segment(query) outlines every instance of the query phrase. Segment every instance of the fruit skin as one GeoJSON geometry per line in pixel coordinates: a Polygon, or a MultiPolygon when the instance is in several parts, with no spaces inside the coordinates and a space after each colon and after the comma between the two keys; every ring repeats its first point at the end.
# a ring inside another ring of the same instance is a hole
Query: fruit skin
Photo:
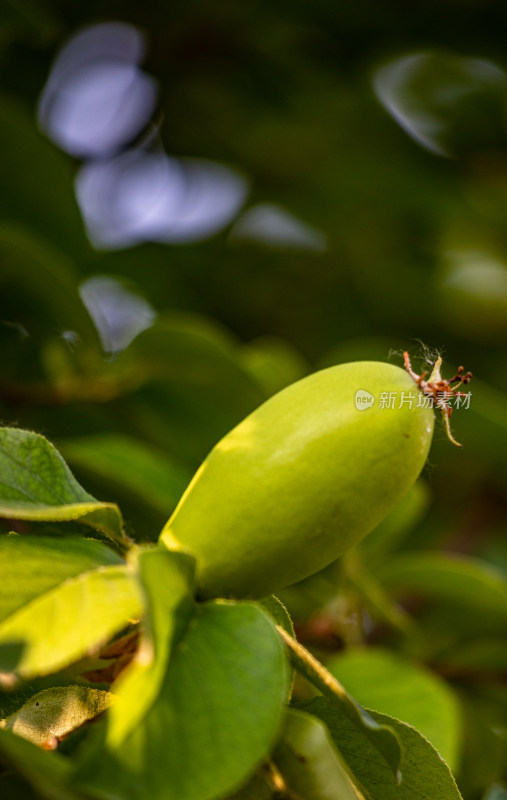
{"type": "Polygon", "coordinates": [[[422,469],[430,447],[434,422],[432,409],[417,407],[419,391],[408,374],[397,366],[379,362],[354,362],[321,370],[287,387],[260,406],[217,444],[200,467],[161,534],[161,541],[171,549],[186,550],[196,555],[199,597],[260,597],[271,594],[323,568],[368,534],[406,494],[422,469]],[[359,411],[354,404],[357,390],[368,390],[375,398],[374,406],[359,411]],[[395,409],[379,407],[380,394],[396,392],[395,409]],[[398,408],[402,392],[413,398],[413,408],[407,403],[398,408]]]}

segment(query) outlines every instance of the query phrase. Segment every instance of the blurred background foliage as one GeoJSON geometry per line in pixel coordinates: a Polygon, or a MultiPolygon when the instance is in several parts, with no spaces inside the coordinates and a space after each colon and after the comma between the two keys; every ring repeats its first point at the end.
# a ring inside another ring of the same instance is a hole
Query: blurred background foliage
{"type": "Polygon", "coordinates": [[[505,537],[507,456],[507,59],[505,53],[506,5],[490,0],[399,3],[355,2],[162,3],[155,0],[71,4],[56,0],[6,0],[0,11],[0,348],[0,415],[3,423],[37,429],[56,443],[84,485],[100,499],[120,502],[132,534],[154,541],[197,465],[218,438],[275,391],[317,368],[355,359],[389,359],[400,365],[406,348],[420,370],[439,350],[449,376],[460,363],[474,373],[470,408],[453,414],[453,430],[465,449],[457,451],[439,426],[424,479],[385,523],[347,559],[284,593],[299,630],[362,703],[421,728],[448,758],[466,798],[498,797],[507,767],[507,546],[505,537]],[[381,695],[381,686],[410,686],[404,698],[381,695]]]}

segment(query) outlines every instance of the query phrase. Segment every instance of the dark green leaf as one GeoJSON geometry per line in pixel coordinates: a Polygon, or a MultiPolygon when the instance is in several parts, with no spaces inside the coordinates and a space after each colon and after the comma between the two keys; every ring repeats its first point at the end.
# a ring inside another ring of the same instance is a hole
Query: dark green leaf
{"type": "Polygon", "coordinates": [[[370,647],[360,649],[348,650],[342,655],[336,656],[327,662],[326,666],[361,705],[408,723],[425,736],[440,753],[452,770],[458,764],[462,722],[458,701],[448,685],[434,673],[402,656],[388,650],[370,647]]]}
{"type": "Polygon", "coordinates": [[[460,800],[461,796],[449,768],[429,742],[413,728],[389,716],[372,711],[371,714],[378,724],[388,725],[395,730],[403,746],[403,752],[401,768],[402,778],[400,785],[395,784],[392,773],[378,753],[361,731],[329,704],[326,698],[316,698],[300,704],[301,709],[313,714],[326,723],[336,747],[369,800],[414,800],[414,797],[437,798],[441,800],[460,800]]]}
{"type": "Polygon", "coordinates": [[[67,787],[71,772],[71,765],[66,758],[55,752],[45,752],[31,742],[18,736],[7,730],[0,729],[0,759],[21,774],[41,795],[49,800],[81,800],[82,795],[67,787]]]}

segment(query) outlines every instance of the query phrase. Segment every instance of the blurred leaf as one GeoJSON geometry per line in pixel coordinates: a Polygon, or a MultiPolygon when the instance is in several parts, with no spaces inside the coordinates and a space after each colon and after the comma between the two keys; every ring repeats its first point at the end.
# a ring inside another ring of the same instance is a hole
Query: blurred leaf
{"type": "Polygon", "coordinates": [[[360,704],[408,723],[425,736],[440,753],[451,769],[455,769],[459,759],[461,721],[458,701],[448,685],[434,673],[398,654],[381,648],[369,648],[349,650],[328,660],[327,667],[360,704]]]}
{"type": "Polygon", "coordinates": [[[277,800],[272,787],[268,782],[264,774],[259,771],[248,781],[246,785],[232,795],[228,795],[226,800],[277,800]]]}
{"type": "Polygon", "coordinates": [[[121,515],[117,505],[97,501],[79,485],[58,452],[48,440],[38,434],[13,428],[0,428],[0,517],[22,520],[47,521],[65,521],[78,519],[123,544],[124,536],[121,515]]]}
{"type": "MultiPolygon", "coordinates": [[[[1,343],[7,351],[4,378],[22,380],[43,376],[50,366],[45,360],[44,349],[51,342],[60,346],[69,365],[69,370],[93,365],[99,361],[101,353],[97,331],[78,293],[79,277],[66,257],[33,231],[12,223],[0,224],[0,254],[2,259],[0,309],[2,323],[0,327],[1,343]]],[[[63,375],[53,375],[54,380],[62,380],[63,375]]]]}
{"type": "Polygon", "coordinates": [[[24,777],[41,795],[49,800],[81,800],[82,795],[67,787],[71,772],[71,764],[65,757],[55,752],[47,752],[25,739],[14,734],[7,730],[0,729],[0,758],[24,777]]]}
{"type": "Polygon", "coordinates": [[[397,785],[390,770],[369,741],[364,736],[361,731],[329,705],[326,698],[320,697],[301,703],[298,707],[322,720],[328,727],[336,748],[344,759],[350,771],[370,800],[409,800],[421,796],[435,798],[439,800],[460,800],[461,796],[449,768],[429,742],[413,728],[389,716],[372,711],[373,718],[380,724],[392,727],[402,742],[403,754],[401,768],[402,782],[397,785]]]}
{"type": "Polygon", "coordinates": [[[108,547],[96,541],[70,537],[62,538],[22,535],[0,536],[0,620],[4,619],[32,601],[61,585],[67,580],[99,567],[119,565],[123,563],[122,559],[108,547]]]}
{"type": "Polygon", "coordinates": [[[354,783],[345,764],[334,746],[327,728],[322,722],[309,714],[295,710],[288,710],[284,731],[273,757],[278,768],[291,795],[311,800],[365,800],[365,796],[354,783]]]}
{"type": "Polygon", "coordinates": [[[40,800],[41,796],[24,780],[18,775],[10,771],[0,775],[0,795],[3,800],[40,800]]]}
{"type": "Polygon", "coordinates": [[[289,343],[280,338],[266,336],[252,340],[242,348],[241,360],[246,368],[263,388],[268,396],[277,392],[294,382],[304,377],[310,371],[310,367],[300,353],[289,343]]]}
{"type": "MultiPolygon", "coordinates": [[[[2,96],[0,100],[0,150],[9,156],[3,158],[0,167],[0,179],[3,189],[0,199],[0,213],[3,219],[19,222],[53,242],[65,252],[74,255],[90,253],[73,190],[73,166],[71,161],[54,147],[38,130],[34,123],[32,105],[26,107],[22,101],[2,96]]],[[[45,13],[37,3],[38,14],[45,13]]],[[[37,87],[41,88],[39,72],[37,87]]],[[[45,287],[44,296],[48,293],[45,287]]]]}
{"type": "Polygon", "coordinates": [[[468,796],[480,793],[484,787],[495,781],[501,780],[507,769],[507,715],[505,707],[505,688],[492,686],[491,697],[485,697],[480,687],[464,686],[460,693],[464,723],[464,749],[458,777],[464,793],[468,796]]]}
{"type": "Polygon", "coordinates": [[[490,786],[485,793],[482,798],[482,800],[507,800],[507,787],[496,783],[490,786]]]}
{"type": "Polygon", "coordinates": [[[183,634],[194,612],[193,585],[194,560],[189,556],[157,548],[138,551],[134,561],[145,598],[146,607],[140,644],[132,661],[115,686],[116,701],[108,717],[106,745],[113,750],[121,746],[126,737],[146,716],[157,701],[165,676],[171,653],[183,634]]]}
{"type": "Polygon", "coordinates": [[[74,731],[86,722],[93,719],[105,711],[115,699],[110,692],[77,685],[46,689],[33,695],[19,710],[0,721],[0,728],[10,731],[46,749],[55,749],[59,739],[74,731]]]}
{"type": "MultiPolygon", "coordinates": [[[[25,679],[54,672],[78,659],[105,642],[143,612],[143,603],[138,584],[133,574],[124,566],[102,566],[70,578],[62,577],[61,582],[50,589],[44,587],[39,595],[32,597],[2,620],[0,624],[0,643],[23,642],[25,647],[15,672],[17,676],[25,679]]],[[[15,571],[20,572],[23,553],[20,554],[17,567],[14,553],[11,562],[15,571]]]]}
{"type": "Polygon", "coordinates": [[[139,335],[125,351],[119,355],[115,366],[117,370],[127,369],[137,377],[140,389],[128,399],[128,412],[131,422],[141,434],[171,452],[177,452],[179,457],[191,460],[192,466],[202,460],[208,451],[224,434],[267,398],[260,386],[241,364],[238,342],[221,328],[200,317],[182,314],[173,314],[158,318],[153,326],[139,335]]]}
{"type": "Polygon", "coordinates": [[[500,147],[506,143],[505,111],[507,104],[507,74],[492,62],[480,59],[462,58],[451,55],[428,52],[411,54],[383,66],[375,75],[375,90],[384,107],[413,139],[431,152],[443,156],[466,155],[489,148],[500,147]]]}
{"type": "Polygon", "coordinates": [[[379,578],[389,590],[397,594],[403,593],[416,594],[439,604],[439,615],[443,607],[453,614],[454,624],[462,630],[477,634],[496,630],[505,631],[507,626],[507,580],[501,572],[488,564],[469,557],[436,553],[414,552],[393,557],[379,568],[379,578]]]}
{"type": "Polygon", "coordinates": [[[395,550],[425,514],[430,502],[430,493],[427,484],[420,480],[412,486],[407,494],[395,508],[358,546],[358,550],[370,570],[372,570],[374,565],[388,554],[395,550]]]}
{"type": "Polygon", "coordinates": [[[74,784],[98,793],[100,797],[142,800],[148,795],[155,800],[209,800],[221,797],[243,783],[270,751],[280,728],[287,689],[288,672],[282,645],[271,621],[257,605],[219,601],[198,607],[193,621],[173,653],[159,696],[143,720],[117,748],[104,750],[103,742],[99,737],[83,763],[74,784]]]}
{"type": "Polygon", "coordinates": [[[175,460],[137,439],[122,434],[107,433],[60,441],[59,446],[65,457],[75,466],[93,473],[105,484],[119,485],[129,492],[138,495],[141,500],[151,505],[165,515],[170,516],[191,478],[191,473],[175,460]]]}

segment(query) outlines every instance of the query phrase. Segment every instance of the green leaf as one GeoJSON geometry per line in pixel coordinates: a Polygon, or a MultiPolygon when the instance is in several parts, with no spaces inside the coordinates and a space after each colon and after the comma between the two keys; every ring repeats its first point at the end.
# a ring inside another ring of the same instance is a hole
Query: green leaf
{"type": "Polygon", "coordinates": [[[313,800],[365,800],[365,797],[354,784],[347,767],[334,745],[326,726],[312,715],[296,710],[288,710],[284,732],[273,756],[274,761],[282,776],[290,795],[313,800]]]}
{"type": "Polygon", "coordinates": [[[461,722],[459,704],[454,694],[445,682],[435,674],[404,657],[391,651],[380,648],[363,648],[348,651],[329,660],[326,665],[332,674],[336,677],[361,705],[389,715],[410,724],[426,737],[440,753],[451,769],[456,768],[459,759],[461,722]]]}
{"type": "Polygon", "coordinates": [[[22,642],[26,645],[15,671],[16,677],[26,679],[54,672],[81,658],[105,642],[113,635],[142,614],[143,604],[138,581],[126,565],[101,567],[64,580],[52,588],[31,599],[0,622],[0,643],[22,642]]]}
{"type": "Polygon", "coordinates": [[[278,626],[277,630],[288,647],[293,665],[297,671],[325,695],[327,701],[337,716],[343,716],[365,736],[398,780],[400,776],[399,772],[401,756],[401,747],[399,739],[395,731],[387,725],[379,725],[371,715],[363,709],[336,679],[316,658],[282,628],[278,626]]]}
{"type": "Polygon", "coordinates": [[[50,442],[44,436],[31,432],[8,427],[0,429],[0,516],[11,519],[41,521],[60,521],[79,520],[104,533],[117,542],[124,544],[123,523],[119,509],[115,504],[100,502],[87,493],[75,479],[62,457],[50,442]]]}
{"type": "Polygon", "coordinates": [[[345,717],[329,704],[326,698],[319,697],[299,704],[299,708],[316,716],[327,725],[335,745],[369,800],[413,800],[420,797],[442,800],[460,800],[461,796],[449,768],[432,745],[415,729],[389,716],[372,711],[370,713],[377,723],[390,726],[395,730],[402,744],[403,752],[401,767],[402,779],[400,785],[396,785],[390,770],[366,736],[345,717]]]}
{"type": "Polygon", "coordinates": [[[266,399],[266,393],[240,362],[240,344],[229,332],[205,318],[190,314],[173,313],[159,317],[153,326],[137,336],[130,346],[118,356],[115,369],[126,371],[139,381],[139,390],[129,398],[129,419],[142,436],[190,461],[195,467],[223,435],[266,399]]]}
{"type": "Polygon", "coordinates": [[[242,348],[241,355],[241,360],[246,368],[269,395],[276,393],[290,384],[304,377],[309,371],[309,366],[305,361],[302,355],[288,342],[283,339],[272,336],[265,336],[254,339],[242,348]]]}
{"type": "Polygon", "coordinates": [[[123,564],[119,555],[103,544],[94,540],[74,537],[50,537],[12,534],[7,536],[0,536],[0,621],[68,579],[102,566],[111,566],[123,564]]]}
{"type": "Polygon", "coordinates": [[[0,722],[0,727],[47,749],[55,749],[59,739],[74,731],[86,722],[93,719],[105,711],[113,703],[114,697],[110,692],[79,685],[70,685],[50,688],[34,694],[21,708],[0,722]]]}
{"type": "Polygon", "coordinates": [[[495,615],[507,621],[507,579],[501,571],[487,563],[466,556],[421,552],[415,552],[394,557],[381,567],[379,576],[390,589],[398,591],[408,589],[419,592],[430,598],[435,598],[474,610],[484,616],[495,615]]]}
{"type": "Polygon", "coordinates": [[[141,550],[136,554],[137,572],[145,596],[146,610],[140,643],[133,660],[115,687],[116,701],[109,715],[107,725],[107,745],[113,750],[121,745],[127,735],[146,715],[156,701],[161,689],[172,649],[183,633],[194,611],[193,586],[194,559],[182,553],[173,553],[161,548],[141,550]]]}
{"type": "Polygon", "coordinates": [[[82,795],[72,790],[67,786],[71,773],[71,764],[66,758],[56,752],[46,752],[27,740],[12,733],[11,731],[0,729],[0,759],[20,773],[42,795],[49,800],[81,800],[82,795]]]}
{"type": "MultiPolygon", "coordinates": [[[[0,214],[3,219],[21,221],[66,251],[82,256],[91,252],[84,230],[73,188],[74,168],[72,162],[41,134],[34,122],[33,105],[31,101],[28,106],[24,106],[3,95],[0,99],[0,150],[10,156],[2,159],[0,167],[0,179],[3,189],[0,198],[0,214]]],[[[36,3],[37,11],[41,12],[41,4],[36,3]]],[[[47,286],[45,292],[49,293],[51,287],[47,286]]],[[[38,88],[42,87],[38,78],[38,88]]]]}
{"type": "Polygon", "coordinates": [[[75,784],[97,792],[102,799],[120,797],[124,800],[209,800],[221,797],[241,785],[270,752],[281,725],[288,680],[288,672],[283,647],[270,619],[256,604],[218,601],[198,607],[194,619],[174,651],[157,700],[144,718],[117,749],[105,748],[103,738],[99,737],[75,778],[75,784]]]}
{"type": "Polygon", "coordinates": [[[412,486],[407,494],[395,508],[358,546],[358,549],[371,571],[376,563],[385,560],[386,556],[398,547],[403,540],[421,519],[429,506],[430,494],[427,484],[420,480],[412,486]]]}
{"type": "MultiPolygon", "coordinates": [[[[423,643],[423,652],[434,658],[439,658],[462,639],[483,638],[488,635],[503,636],[507,625],[507,580],[504,573],[487,563],[467,556],[422,552],[416,552],[395,556],[378,568],[378,578],[394,596],[415,595],[426,601],[420,612],[419,637],[423,643]]],[[[421,647],[417,644],[417,653],[421,647]]]]}
{"type": "Polygon", "coordinates": [[[97,476],[104,482],[119,486],[135,494],[165,515],[169,516],[175,508],[191,477],[191,473],[178,463],[150,446],[132,437],[111,433],[65,440],[58,444],[63,454],[75,467],[83,468],[97,476]]]}

